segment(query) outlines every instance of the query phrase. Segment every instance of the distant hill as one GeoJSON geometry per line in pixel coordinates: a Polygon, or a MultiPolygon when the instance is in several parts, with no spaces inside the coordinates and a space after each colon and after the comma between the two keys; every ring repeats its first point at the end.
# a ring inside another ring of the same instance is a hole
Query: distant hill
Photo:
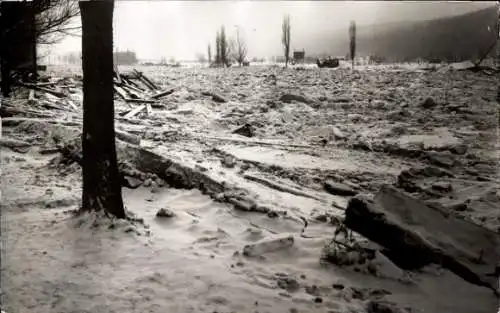
{"type": "MultiPolygon", "coordinates": [[[[357,55],[376,55],[381,56],[388,60],[395,61],[415,60],[419,58],[448,60],[458,61],[479,58],[491,45],[495,39],[495,31],[498,20],[496,5],[489,8],[457,16],[426,21],[410,22],[401,22],[368,26],[358,26],[357,33],[357,55]]],[[[345,30],[338,30],[329,34],[311,34],[305,46],[307,55],[327,53],[331,55],[343,56],[347,54],[349,48],[347,25],[345,30]]]]}

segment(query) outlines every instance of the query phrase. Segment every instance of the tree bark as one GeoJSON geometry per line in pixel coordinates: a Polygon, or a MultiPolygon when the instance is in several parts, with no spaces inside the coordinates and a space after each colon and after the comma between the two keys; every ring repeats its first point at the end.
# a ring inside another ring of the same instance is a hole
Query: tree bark
{"type": "Polygon", "coordinates": [[[10,60],[8,60],[8,59],[5,54],[1,56],[1,66],[0,64],[1,70],[2,81],[1,84],[1,90],[4,97],[9,97],[11,92],[11,77],[10,60]]]}
{"type": "Polygon", "coordinates": [[[125,218],[117,161],[115,142],[113,88],[113,32],[112,25],[114,4],[113,0],[105,1],[79,1],[82,21],[82,45],[83,89],[84,94],[83,105],[83,132],[82,136],[83,158],[83,180],[82,211],[103,211],[111,214],[119,218],[125,218]]]}

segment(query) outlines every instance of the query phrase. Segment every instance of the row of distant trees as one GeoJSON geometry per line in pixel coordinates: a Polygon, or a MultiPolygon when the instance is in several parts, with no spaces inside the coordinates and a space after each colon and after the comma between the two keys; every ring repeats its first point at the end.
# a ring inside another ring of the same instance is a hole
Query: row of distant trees
{"type": "MultiPolygon", "coordinates": [[[[211,44],[208,44],[207,49],[208,62],[213,65],[226,67],[230,66],[233,60],[234,60],[241,66],[247,59],[248,48],[245,39],[242,34],[238,25],[237,27],[235,38],[228,38],[224,25],[223,24],[216,33],[215,46],[215,54],[212,61],[212,48],[211,44]]],[[[202,62],[206,61],[204,54],[198,54],[197,59],[202,62]]]]}
{"type": "MultiPolygon", "coordinates": [[[[241,66],[246,61],[248,50],[246,42],[240,31],[240,27],[236,26],[237,29],[235,38],[227,38],[225,27],[222,25],[216,33],[215,48],[215,56],[212,61],[212,47],[210,42],[207,47],[207,55],[209,64],[216,66],[221,66],[226,67],[230,66],[232,60],[234,60],[241,66]]],[[[287,67],[290,60],[291,32],[291,22],[290,15],[288,14],[283,17],[282,28],[282,35],[281,39],[284,53],[285,67],[287,67]]],[[[352,61],[352,65],[354,68],[354,61],[356,53],[356,25],[354,21],[351,21],[349,29],[350,47],[349,56],[352,61]]],[[[198,52],[197,59],[200,62],[207,62],[204,54],[198,52]]]]}

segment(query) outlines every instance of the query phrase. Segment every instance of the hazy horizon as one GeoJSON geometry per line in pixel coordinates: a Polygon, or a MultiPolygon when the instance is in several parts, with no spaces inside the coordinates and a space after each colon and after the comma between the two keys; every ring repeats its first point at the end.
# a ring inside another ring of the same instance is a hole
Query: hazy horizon
{"type": "MultiPolygon", "coordinates": [[[[359,26],[363,26],[402,21],[418,21],[459,15],[489,7],[495,4],[495,1],[475,2],[385,2],[287,1],[117,1],[115,5],[114,18],[114,50],[130,50],[137,53],[138,58],[145,60],[154,60],[174,58],[178,60],[192,60],[198,52],[207,55],[207,44],[215,45],[215,34],[221,25],[225,25],[227,36],[234,36],[238,26],[248,43],[248,57],[263,57],[282,54],[281,23],[284,14],[291,14],[291,49],[301,49],[308,40],[308,34],[347,29],[350,20],[355,20],[359,26]]],[[[58,54],[81,51],[81,37],[67,37],[60,43],[50,48],[52,52],[58,54]]],[[[77,18],[74,23],[78,25],[81,21],[77,18]]]]}

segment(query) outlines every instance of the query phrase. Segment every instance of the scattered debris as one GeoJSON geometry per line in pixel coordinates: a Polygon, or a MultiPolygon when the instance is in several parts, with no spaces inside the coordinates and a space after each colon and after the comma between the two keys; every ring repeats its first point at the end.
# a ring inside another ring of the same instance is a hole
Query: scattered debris
{"type": "Polygon", "coordinates": [[[35,104],[35,90],[30,90],[28,100],[28,104],[35,104]]]}
{"type": "Polygon", "coordinates": [[[337,127],[333,126],[331,129],[332,135],[335,140],[338,140],[345,139],[348,137],[337,127]]]}
{"type": "Polygon", "coordinates": [[[5,136],[1,136],[3,137],[0,137],[0,146],[2,147],[6,147],[16,152],[23,153],[27,153],[31,147],[32,145],[29,143],[15,139],[7,138],[5,136]]]}
{"type": "Polygon", "coordinates": [[[352,189],[352,188],[345,184],[334,182],[333,180],[329,179],[324,182],[324,189],[330,193],[335,195],[348,196],[353,196],[357,194],[358,192],[352,189]]]}
{"type": "Polygon", "coordinates": [[[116,129],[115,130],[116,138],[132,144],[139,145],[140,145],[141,139],[140,137],[136,136],[120,130],[116,129]]]}
{"type": "Polygon", "coordinates": [[[139,112],[143,111],[146,107],[146,105],[141,105],[132,110],[125,115],[124,118],[131,118],[138,114],[139,112]]]}
{"type": "Polygon", "coordinates": [[[234,168],[236,164],[236,161],[234,157],[230,156],[225,156],[221,161],[222,165],[227,168],[234,168]]]}
{"type": "Polygon", "coordinates": [[[309,194],[286,186],[282,184],[275,183],[269,180],[246,174],[245,173],[244,178],[251,181],[257,182],[266,186],[273,189],[283,192],[289,193],[295,195],[313,199],[315,199],[319,200],[320,199],[309,194]]]}
{"type": "Polygon", "coordinates": [[[420,105],[425,109],[429,109],[433,108],[437,106],[437,104],[433,98],[429,97],[424,100],[424,102],[420,105]]]}
{"type": "Polygon", "coordinates": [[[275,276],[277,281],[277,285],[279,288],[287,290],[289,292],[295,292],[299,290],[300,288],[300,284],[296,278],[283,273],[276,273],[275,276]]]}
{"type": "Polygon", "coordinates": [[[432,184],[432,188],[440,192],[450,192],[452,191],[452,187],[451,183],[447,182],[439,181],[432,184]]]}
{"type": "Polygon", "coordinates": [[[294,243],[294,236],[288,236],[279,238],[263,240],[259,242],[252,244],[246,245],[243,249],[243,255],[250,257],[260,256],[267,253],[271,252],[275,252],[284,249],[290,248],[294,243]]]}
{"type": "Polygon", "coordinates": [[[120,96],[123,100],[125,100],[129,98],[124,90],[120,87],[115,85],[114,88],[114,89],[120,96]]]}
{"type": "Polygon", "coordinates": [[[334,68],[339,67],[339,60],[336,58],[327,58],[321,60],[319,59],[318,58],[316,63],[319,68],[334,68]]]}
{"type": "Polygon", "coordinates": [[[247,137],[254,137],[255,135],[255,130],[253,126],[247,123],[242,126],[239,127],[232,131],[232,133],[238,134],[247,137]]]}
{"type": "Polygon", "coordinates": [[[220,103],[224,103],[228,101],[220,95],[216,93],[207,91],[205,91],[201,93],[203,94],[201,95],[210,96],[211,96],[213,101],[220,103]]]}
{"type": "Polygon", "coordinates": [[[301,95],[295,94],[284,94],[280,97],[279,101],[285,102],[286,103],[290,103],[293,101],[301,102],[303,103],[310,104],[312,101],[301,95]]]}
{"type": "Polygon", "coordinates": [[[173,87],[172,89],[161,92],[158,93],[150,97],[153,99],[158,99],[171,94],[176,90],[173,87]]]}
{"type": "Polygon", "coordinates": [[[367,313],[406,313],[407,311],[400,308],[394,303],[386,300],[372,300],[367,303],[367,313]]]}
{"type": "MultiPolygon", "coordinates": [[[[273,258],[303,258],[302,248],[318,249],[318,243],[340,228],[341,219],[331,219],[336,209],[346,210],[347,197],[356,196],[360,190],[375,191],[381,183],[398,179],[397,187],[412,192],[444,216],[423,216],[421,212],[432,209],[386,201],[401,209],[381,210],[383,215],[364,215],[356,220],[360,228],[391,234],[384,239],[395,238],[397,245],[383,244],[374,250],[362,248],[360,236],[374,237],[358,230],[354,240],[341,238],[331,243],[329,261],[363,274],[381,278],[402,276],[406,253],[419,260],[434,248],[437,261],[474,280],[460,264],[482,277],[482,272],[462,259],[489,263],[490,257],[473,248],[484,245],[475,239],[482,235],[461,226],[455,231],[455,214],[466,220],[470,218],[495,230],[499,225],[493,212],[496,201],[469,201],[462,191],[481,187],[479,180],[494,180],[494,164],[484,152],[484,143],[492,138],[489,130],[478,133],[475,119],[487,120],[489,94],[477,91],[482,84],[469,89],[461,87],[477,78],[477,74],[458,75],[450,79],[428,72],[420,78],[412,70],[388,76],[382,68],[353,72],[342,69],[324,72],[302,70],[299,77],[295,71],[268,71],[253,67],[225,73],[223,85],[217,88],[226,104],[217,106],[218,96],[199,100],[200,88],[210,90],[215,71],[196,71],[192,79],[198,85],[191,89],[181,70],[168,73],[168,85],[150,82],[135,71],[115,74],[115,108],[117,115],[116,145],[119,160],[130,160],[134,168],[129,171],[119,167],[123,186],[134,189],[144,185],[149,187],[134,191],[124,189],[124,195],[144,195],[151,205],[163,197],[165,184],[170,188],[199,189],[202,194],[199,205],[228,203],[235,208],[223,211],[256,229],[239,247],[251,242],[246,254],[263,259],[265,254],[279,251],[273,258]],[[232,146],[234,158],[221,159],[223,170],[215,157],[205,152],[214,146],[232,146]],[[298,217],[304,210],[318,213],[303,219],[308,228],[293,244],[278,234],[300,234],[298,217]],[[300,93],[304,98],[277,100],[275,84],[284,93],[300,93]],[[426,99],[422,95],[432,95],[434,102],[427,111],[412,99],[426,99]],[[282,239],[273,247],[259,246],[274,240],[274,234],[282,239]],[[386,218],[390,223],[379,226],[370,220],[386,218]],[[320,136],[310,136],[316,127],[324,129],[320,136]],[[458,240],[464,241],[465,248],[452,249],[458,240]],[[364,151],[351,151],[359,140],[364,151]],[[302,105],[319,99],[318,107],[302,105]],[[450,243],[435,238],[447,238],[451,233],[450,243]],[[457,236],[458,230],[471,235],[457,236]],[[238,151],[254,146],[248,153],[238,151]],[[403,236],[407,235],[408,243],[402,243],[403,236]],[[329,194],[348,196],[343,199],[329,194]],[[182,89],[173,88],[172,81],[182,89]]],[[[16,116],[1,120],[7,137],[27,143],[14,149],[33,149],[35,154],[4,158],[21,168],[28,157],[47,158],[40,154],[64,151],[65,141],[57,141],[51,137],[63,138],[53,126],[81,129],[81,78],[50,79],[34,88],[18,88],[19,99],[6,99],[1,108],[2,116],[16,116]],[[17,116],[39,117],[38,122],[15,129],[21,123],[34,121],[17,116]],[[63,97],[44,91],[40,87],[62,93],[63,97]],[[49,130],[36,126],[41,123],[51,125],[49,130]]],[[[311,267],[306,270],[308,279],[289,260],[279,261],[272,266],[291,273],[275,276],[278,287],[288,291],[282,295],[290,298],[292,292],[299,289],[302,299],[294,304],[302,312],[318,306],[315,302],[331,306],[331,299],[345,291],[353,307],[387,295],[387,291],[351,287],[351,278],[328,289],[311,267]],[[304,276],[300,282],[291,275],[304,276]],[[302,302],[310,306],[303,311],[302,302]]],[[[73,152],[54,158],[57,168],[73,173],[80,169],[72,160],[81,160],[81,146],[73,152]]],[[[205,219],[205,214],[219,213],[207,209],[188,213],[203,221],[194,234],[216,231],[210,219],[205,219]]],[[[234,240],[205,242],[209,250],[206,257],[216,257],[224,247],[234,247],[234,240]]],[[[237,261],[235,271],[247,270],[260,283],[267,284],[259,272],[254,272],[255,261],[237,261]]],[[[155,81],[166,79],[165,73],[154,74],[155,81]]],[[[50,207],[61,205],[50,200],[41,204],[50,207]]],[[[200,196],[198,191],[185,191],[194,198],[200,196]]],[[[52,188],[51,196],[58,196],[59,188],[52,188]]],[[[187,227],[174,227],[173,232],[185,231],[187,227]]],[[[158,215],[176,215],[168,209],[158,215]]],[[[41,174],[36,184],[44,185],[44,178],[41,174]]],[[[196,250],[197,257],[205,257],[204,251],[196,250]]],[[[262,269],[266,264],[257,260],[258,267],[262,269]]],[[[153,227],[162,226],[159,218],[153,227]]],[[[81,141],[78,133],[75,142],[81,141]]]]}
{"type": "Polygon", "coordinates": [[[162,208],[156,213],[156,217],[161,218],[171,218],[175,216],[175,213],[169,209],[163,208],[162,208]]]}
{"type": "Polygon", "coordinates": [[[63,98],[67,96],[63,93],[49,88],[44,87],[44,85],[39,84],[25,83],[21,82],[17,82],[18,85],[28,88],[46,92],[58,98],[63,98]]]}
{"type": "Polygon", "coordinates": [[[451,168],[455,164],[455,160],[452,154],[447,151],[443,152],[439,152],[429,151],[426,154],[428,160],[431,164],[448,168],[451,168]]]}
{"type": "Polygon", "coordinates": [[[227,201],[228,203],[233,204],[235,209],[237,210],[249,212],[251,211],[255,211],[256,205],[256,204],[250,201],[245,201],[238,199],[229,197],[227,201]]]}

